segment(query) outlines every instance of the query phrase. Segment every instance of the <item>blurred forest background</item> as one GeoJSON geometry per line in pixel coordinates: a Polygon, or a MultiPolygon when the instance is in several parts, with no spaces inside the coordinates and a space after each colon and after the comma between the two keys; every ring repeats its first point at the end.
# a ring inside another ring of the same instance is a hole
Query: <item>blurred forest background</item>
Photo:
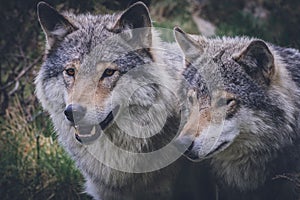
{"type": "MultiPolygon", "coordinates": [[[[9,1],[1,1],[0,12],[0,72],[1,76],[0,87],[0,122],[1,126],[0,145],[0,199],[89,199],[82,191],[83,178],[75,168],[73,163],[57,143],[54,131],[47,114],[43,112],[34,94],[34,86],[33,82],[42,62],[44,50],[45,39],[37,20],[36,7],[38,0],[11,0],[9,1]]],[[[187,32],[197,34],[201,33],[208,36],[219,35],[233,36],[238,35],[246,35],[260,38],[276,44],[288,47],[300,48],[300,1],[295,0],[162,0],[144,0],[150,8],[152,18],[155,22],[155,26],[169,28],[179,25],[187,32]]],[[[83,1],[67,0],[63,1],[57,0],[50,1],[44,0],[59,10],[71,10],[76,13],[89,12],[97,14],[114,12],[123,10],[136,1],[132,0],[87,0],[83,1]]]]}

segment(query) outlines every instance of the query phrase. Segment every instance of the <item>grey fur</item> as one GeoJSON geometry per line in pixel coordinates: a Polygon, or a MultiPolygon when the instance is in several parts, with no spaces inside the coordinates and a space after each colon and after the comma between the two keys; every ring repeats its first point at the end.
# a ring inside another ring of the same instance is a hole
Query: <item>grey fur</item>
{"type": "MultiPolygon", "coordinates": [[[[39,18],[47,38],[46,53],[46,58],[36,79],[36,93],[44,109],[49,112],[60,142],[75,161],[86,180],[86,191],[96,199],[181,199],[183,195],[192,200],[201,191],[184,180],[190,178],[185,174],[190,172],[185,169],[183,175],[180,171],[182,164],[186,165],[186,161],[181,158],[165,168],[156,171],[144,173],[132,173],[119,171],[102,163],[93,156],[100,158],[104,161],[113,163],[117,167],[130,166],[134,169],[142,165],[149,165],[159,161],[153,160],[148,163],[139,163],[115,152],[111,152],[109,148],[111,143],[128,152],[150,152],[159,149],[168,143],[176,134],[180,126],[181,118],[179,103],[174,92],[178,86],[177,73],[181,66],[180,52],[176,44],[166,44],[160,41],[154,32],[143,31],[134,33],[129,28],[142,28],[134,26],[148,25],[149,19],[147,8],[142,3],[138,3],[129,8],[130,12],[134,11],[134,19],[121,21],[125,16],[131,18],[127,11],[110,15],[99,15],[95,16],[90,14],[76,15],[67,12],[60,14],[43,2],[38,5],[39,18]],[[84,117],[80,120],[86,124],[94,126],[104,119],[116,104],[122,105],[115,119],[104,131],[105,135],[111,141],[105,142],[100,138],[88,145],[84,145],[78,142],[75,137],[76,132],[74,128],[65,117],[64,110],[71,103],[77,103],[86,108],[84,117]],[[92,102],[96,95],[92,92],[97,87],[99,80],[103,82],[103,87],[109,88],[109,95],[100,92],[100,96],[107,95],[102,102],[92,102]],[[105,62],[116,67],[117,73],[109,77],[103,78],[105,62]],[[80,67],[76,72],[76,79],[67,74],[66,70],[68,65],[80,67]],[[138,136],[149,136],[162,127],[154,136],[147,138],[132,137],[122,130],[119,126],[138,136]],[[122,34],[117,41],[107,39],[122,34]],[[134,50],[134,45],[142,45],[140,50],[134,50]],[[150,42],[151,48],[142,48],[150,42]],[[126,113],[131,115],[131,119],[126,118],[126,113]],[[97,65],[100,61],[101,66],[98,71],[97,65]],[[139,124],[146,125],[142,130],[139,124]],[[159,52],[161,49],[170,49],[166,51],[159,52]],[[132,37],[138,38],[138,44],[132,37]],[[147,112],[150,107],[152,112],[147,112]],[[124,102],[130,104],[127,107],[124,102]],[[56,21],[50,19],[61,19],[56,21]]],[[[192,174],[193,178],[198,176],[192,174]]]]}
{"type": "MultiPolygon", "coordinates": [[[[210,121],[208,125],[200,125],[200,129],[194,130],[191,126],[198,126],[187,123],[178,139],[181,144],[188,145],[194,141],[186,155],[193,160],[209,159],[212,171],[216,178],[220,189],[219,199],[300,199],[300,194],[296,184],[287,180],[274,178],[283,174],[295,174],[300,171],[299,120],[300,107],[298,103],[300,99],[299,80],[299,72],[300,54],[298,50],[278,47],[254,38],[240,37],[230,38],[226,37],[209,39],[201,36],[193,37],[186,34],[177,27],[174,32],[178,42],[186,56],[185,57],[186,68],[183,75],[189,84],[189,93],[195,91],[197,101],[192,103],[188,110],[200,109],[196,115],[192,116],[189,120],[193,120],[198,117],[202,122],[207,119],[200,114],[207,110],[210,114],[223,108],[223,120],[219,122],[210,121]],[[213,92],[224,91],[235,99],[214,105],[214,101],[221,101],[220,97],[215,97],[213,92]],[[216,131],[221,128],[219,137],[213,140],[214,146],[208,141],[216,134],[212,131],[205,135],[208,126],[214,126],[216,131]],[[222,147],[220,141],[226,141],[222,147]],[[201,129],[204,132],[196,132],[201,129]]],[[[180,92],[186,93],[185,87],[180,92]]]]}

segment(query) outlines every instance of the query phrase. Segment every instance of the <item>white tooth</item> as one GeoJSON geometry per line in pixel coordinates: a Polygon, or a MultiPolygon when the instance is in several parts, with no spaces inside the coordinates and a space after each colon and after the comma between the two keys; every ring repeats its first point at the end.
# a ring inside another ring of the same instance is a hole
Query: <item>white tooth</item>
{"type": "Polygon", "coordinates": [[[94,135],[96,132],[96,128],[95,125],[91,131],[91,135],[94,135]]]}
{"type": "Polygon", "coordinates": [[[79,131],[76,127],[75,129],[75,133],[78,135],[79,135],[79,131]]]}

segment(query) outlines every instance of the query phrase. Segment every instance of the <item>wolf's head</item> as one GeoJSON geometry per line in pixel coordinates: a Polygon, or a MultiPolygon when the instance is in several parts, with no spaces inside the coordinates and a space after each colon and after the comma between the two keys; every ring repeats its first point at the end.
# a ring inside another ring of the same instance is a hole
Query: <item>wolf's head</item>
{"type": "MultiPolygon", "coordinates": [[[[155,36],[151,29],[151,20],[146,6],[140,2],[133,5],[120,14],[94,16],[89,14],[75,16],[70,13],[60,13],[44,2],[38,4],[38,14],[40,23],[46,36],[47,56],[36,80],[36,89],[37,95],[45,109],[50,112],[52,118],[56,123],[57,128],[61,123],[76,129],[77,140],[89,142],[97,138],[102,131],[108,129],[116,119],[117,114],[123,111],[122,118],[118,124],[132,131],[132,127],[127,126],[134,121],[139,128],[148,130],[149,120],[158,118],[168,112],[169,107],[160,103],[162,101],[169,102],[163,99],[167,92],[163,91],[170,85],[168,75],[163,68],[158,66],[160,59],[154,52],[152,48],[155,42],[155,36]]],[[[160,120],[158,127],[165,122],[160,120]]]]}
{"type": "Polygon", "coordinates": [[[177,141],[187,149],[186,154],[191,160],[197,160],[219,155],[234,160],[243,155],[248,155],[249,152],[268,152],[281,146],[281,143],[288,142],[291,136],[288,132],[292,130],[291,122],[293,119],[292,113],[294,112],[290,105],[294,104],[289,99],[288,94],[293,94],[292,90],[296,88],[292,83],[280,61],[271,49],[269,45],[260,40],[241,38],[208,39],[200,36],[196,38],[185,33],[180,28],[175,28],[175,37],[185,56],[185,62],[186,68],[183,75],[189,84],[188,97],[190,102],[189,111],[189,117],[177,141]]]}

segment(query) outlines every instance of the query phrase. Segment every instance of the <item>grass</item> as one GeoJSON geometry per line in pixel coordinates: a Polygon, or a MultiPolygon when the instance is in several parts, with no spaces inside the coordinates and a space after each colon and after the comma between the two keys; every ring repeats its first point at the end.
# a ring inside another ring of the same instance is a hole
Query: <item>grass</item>
{"type": "Polygon", "coordinates": [[[90,199],[83,192],[83,178],[79,171],[75,167],[73,162],[60,146],[55,138],[51,124],[49,120],[43,121],[49,117],[40,114],[35,120],[28,119],[17,96],[14,100],[14,106],[8,108],[1,128],[0,147],[0,196],[2,200],[9,199],[18,199],[22,198],[29,199],[90,199]]]}
{"type": "Polygon", "coordinates": [[[167,29],[167,30],[163,32],[165,33],[160,35],[163,40],[166,41],[171,42],[175,42],[173,34],[173,29],[175,26],[179,26],[185,31],[192,34],[199,34],[199,30],[198,30],[196,25],[192,19],[192,18],[191,14],[189,10],[191,9],[190,6],[186,0],[179,1],[167,0],[161,1],[157,0],[153,0],[151,6],[150,10],[151,12],[151,16],[153,16],[154,24],[153,22],[154,27],[157,27],[167,29]]]}

